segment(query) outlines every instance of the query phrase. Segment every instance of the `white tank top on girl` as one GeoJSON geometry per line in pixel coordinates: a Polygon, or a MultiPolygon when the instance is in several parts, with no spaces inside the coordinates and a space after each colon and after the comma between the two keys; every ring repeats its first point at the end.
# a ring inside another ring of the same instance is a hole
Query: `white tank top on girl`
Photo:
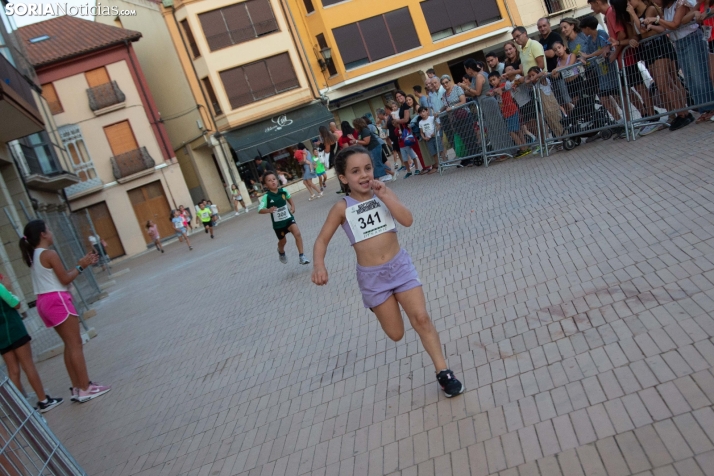
{"type": "Polygon", "coordinates": [[[34,290],[37,295],[53,292],[65,292],[69,291],[69,286],[64,285],[60,282],[53,269],[44,267],[40,261],[40,255],[46,249],[40,248],[34,249],[33,262],[31,269],[31,277],[34,290]]]}

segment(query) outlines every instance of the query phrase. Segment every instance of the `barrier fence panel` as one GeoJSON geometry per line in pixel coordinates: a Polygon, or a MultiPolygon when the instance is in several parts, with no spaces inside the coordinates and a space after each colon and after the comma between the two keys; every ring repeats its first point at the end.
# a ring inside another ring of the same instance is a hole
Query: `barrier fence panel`
{"type": "Polygon", "coordinates": [[[499,161],[515,156],[519,150],[527,148],[525,135],[522,131],[518,109],[513,100],[510,92],[504,92],[500,94],[492,93],[492,96],[479,97],[479,124],[483,125],[480,129],[480,142],[485,145],[484,152],[484,162],[486,166],[492,161],[499,161]]]}
{"type": "Polygon", "coordinates": [[[49,428],[41,415],[31,407],[25,398],[5,375],[0,372],[0,474],[16,476],[77,476],[86,474],[49,428]]]}
{"type": "Polygon", "coordinates": [[[714,89],[711,63],[714,59],[708,49],[706,36],[701,25],[690,23],[672,31],[667,31],[641,40],[635,47],[628,45],[624,48],[622,54],[626,65],[622,71],[626,100],[633,108],[628,123],[631,136],[644,135],[664,127],[679,128],[684,120],[690,123],[694,116],[688,117],[691,109],[703,113],[714,111],[714,89]],[[649,88],[641,72],[640,68],[646,68],[653,83],[649,88]]]}
{"type": "Polygon", "coordinates": [[[617,72],[617,65],[602,58],[596,58],[585,64],[579,61],[545,74],[535,85],[539,114],[539,126],[546,156],[555,147],[561,146],[567,150],[571,150],[585,140],[602,138],[606,140],[611,138],[614,134],[626,136],[626,128],[624,124],[624,98],[617,72]]]}
{"type": "Polygon", "coordinates": [[[439,157],[439,172],[442,173],[447,167],[460,167],[472,163],[479,165],[485,164],[483,153],[482,138],[480,129],[480,109],[478,103],[472,101],[455,107],[451,110],[437,115],[438,124],[436,136],[437,153],[439,157]],[[454,150],[454,158],[449,159],[449,150],[454,150]]]}

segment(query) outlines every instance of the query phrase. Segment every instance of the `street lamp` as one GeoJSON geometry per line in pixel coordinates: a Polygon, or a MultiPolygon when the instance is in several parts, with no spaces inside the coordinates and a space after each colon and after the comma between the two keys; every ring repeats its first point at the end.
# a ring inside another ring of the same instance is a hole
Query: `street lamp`
{"type": "Polygon", "coordinates": [[[320,50],[320,55],[323,57],[318,59],[318,63],[321,69],[321,71],[325,71],[332,62],[331,48],[325,47],[320,50]]]}

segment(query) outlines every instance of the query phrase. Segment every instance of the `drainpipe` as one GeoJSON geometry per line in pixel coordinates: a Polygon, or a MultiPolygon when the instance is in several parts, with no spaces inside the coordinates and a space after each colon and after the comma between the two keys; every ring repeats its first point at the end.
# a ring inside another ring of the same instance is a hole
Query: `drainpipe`
{"type": "Polygon", "coordinates": [[[174,155],[172,149],[166,144],[166,140],[161,130],[160,126],[163,122],[160,117],[158,121],[154,113],[153,106],[144,87],[142,79],[134,62],[132,53],[131,46],[128,40],[123,40],[127,50],[130,62],[138,81],[140,90],[144,97],[146,104],[150,112],[152,121],[157,127],[159,136],[164,149],[170,161],[172,156],[174,155]]]}
{"type": "MultiPolygon", "coordinates": [[[[329,99],[322,91],[318,86],[317,88],[318,83],[307,53],[307,52],[301,37],[298,33],[294,17],[291,9],[289,3],[285,0],[280,0],[286,10],[288,14],[293,31],[293,35],[298,39],[298,44],[299,44],[307,63],[308,68],[312,77],[314,83],[317,89],[320,98],[326,105],[329,105],[329,99]]],[[[329,84],[328,87],[329,90],[329,84]]]]}

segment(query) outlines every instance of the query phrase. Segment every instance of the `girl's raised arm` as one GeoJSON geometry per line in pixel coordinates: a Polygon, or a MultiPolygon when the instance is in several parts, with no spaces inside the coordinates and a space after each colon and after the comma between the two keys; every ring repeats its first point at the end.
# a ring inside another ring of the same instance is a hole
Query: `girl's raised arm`
{"type": "Polygon", "coordinates": [[[313,251],[313,266],[312,281],[317,285],[325,285],[328,281],[328,274],[324,262],[325,257],[328,245],[337,229],[342,223],[345,217],[346,205],[345,200],[341,200],[332,207],[324,224],[318,236],[315,241],[313,251]]]}
{"type": "Polygon", "coordinates": [[[409,228],[413,222],[413,216],[411,212],[398,198],[396,194],[380,181],[373,180],[372,185],[372,189],[379,199],[382,200],[389,210],[395,220],[401,225],[409,228]]]}
{"type": "MultiPolygon", "coordinates": [[[[76,267],[66,271],[63,265],[58,254],[52,250],[48,250],[40,255],[40,264],[47,268],[52,268],[60,282],[64,285],[68,285],[78,277],[80,272],[76,267]]],[[[83,268],[86,268],[91,265],[97,263],[98,259],[98,255],[94,252],[90,252],[78,261],[78,265],[83,268]]]]}

